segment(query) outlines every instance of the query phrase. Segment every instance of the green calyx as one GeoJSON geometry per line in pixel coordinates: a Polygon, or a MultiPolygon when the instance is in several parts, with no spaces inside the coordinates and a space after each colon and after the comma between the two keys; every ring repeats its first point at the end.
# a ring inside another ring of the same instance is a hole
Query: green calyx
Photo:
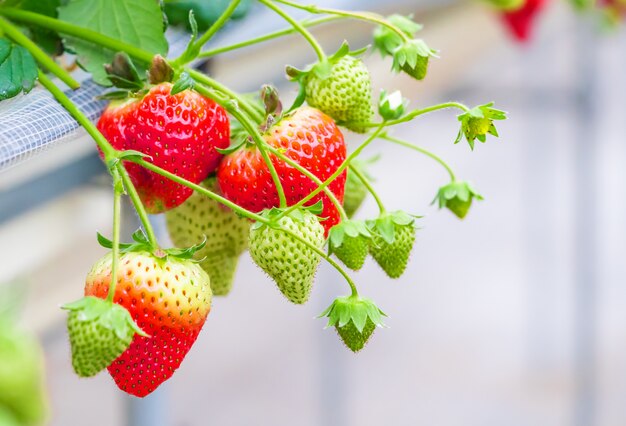
{"type": "Polygon", "coordinates": [[[266,223],[257,221],[252,225],[251,229],[258,229],[265,226],[277,229],[281,229],[281,218],[287,217],[301,223],[306,221],[308,213],[318,216],[323,212],[323,204],[321,200],[312,205],[300,207],[290,211],[290,208],[282,208],[274,207],[270,209],[266,209],[259,213],[260,216],[265,218],[270,222],[266,223]],[[288,210],[289,212],[285,214],[288,210]]]}
{"type": "Polygon", "coordinates": [[[387,26],[380,25],[374,32],[374,45],[376,49],[380,51],[382,56],[392,56],[393,60],[392,70],[396,72],[401,71],[418,80],[424,79],[427,73],[428,64],[430,56],[436,56],[437,51],[428,47],[426,43],[421,39],[414,38],[416,32],[422,29],[422,26],[413,21],[411,16],[407,17],[395,14],[388,17],[387,20],[405,34],[407,38],[404,38],[387,26]]]}
{"type": "Polygon", "coordinates": [[[369,246],[372,235],[364,221],[360,221],[344,220],[339,224],[330,229],[328,240],[329,242],[328,250],[329,254],[334,254],[349,268],[355,271],[361,269],[365,261],[369,251],[369,246]]]}
{"type": "Polygon", "coordinates": [[[368,226],[374,236],[370,243],[369,251],[373,258],[390,278],[398,278],[404,273],[415,241],[415,217],[401,211],[397,211],[390,213],[384,213],[378,218],[374,220],[368,221],[368,226]]]}
{"type": "MultiPolygon", "coordinates": [[[[120,253],[141,252],[147,252],[159,259],[166,259],[169,257],[185,260],[193,260],[195,254],[205,246],[206,240],[187,248],[179,248],[175,247],[166,249],[155,247],[148,239],[142,229],[139,229],[132,234],[133,243],[119,243],[120,253]]],[[[112,249],[113,245],[112,241],[108,239],[99,233],[97,233],[97,238],[100,245],[105,248],[112,249]]]]}
{"type": "Polygon", "coordinates": [[[363,348],[374,331],[376,327],[384,327],[383,317],[387,315],[375,305],[373,301],[355,296],[348,296],[346,297],[338,297],[333,302],[318,318],[328,317],[328,322],[326,327],[335,327],[338,334],[347,347],[355,353],[359,351],[363,348]]]}
{"type": "Polygon", "coordinates": [[[475,140],[477,139],[483,144],[486,140],[486,135],[490,134],[498,138],[499,135],[494,123],[495,120],[506,120],[506,112],[493,108],[494,102],[478,106],[458,116],[458,119],[461,123],[461,127],[455,141],[455,144],[460,142],[464,135],[472,150],[474,149],[475,140]]]}
{"type": "Polygon", "coordinates": [[[408,104],[408,100],[402,97],[402,93],[398,90],[388,94],[385,90],[381,90],[378,108],[379,113],[382,118],[387,121],[399,119],[403,115],[408,104]]]}
{"type": "Polygon", "coordinates": [[[466,216],[474,199],[483,200],[483,198],[473,187],[468,181],[454,181],[441,187],[438,191],[432,203],[437,202],[440,209],[441,208],[446,207],[459,218],[462,219],[466,216]]]}
{"type": "Polygon", "coordinates": [[[72,353],[72,363],[75,373],[81,377],[92,377],[107,367],[129,347],[135,334],[145,337],[150,337],[138,327],[124,307],[105,300],[89,296],[72,303],[63,306],[69,313],[67,324],[72,353]]]}

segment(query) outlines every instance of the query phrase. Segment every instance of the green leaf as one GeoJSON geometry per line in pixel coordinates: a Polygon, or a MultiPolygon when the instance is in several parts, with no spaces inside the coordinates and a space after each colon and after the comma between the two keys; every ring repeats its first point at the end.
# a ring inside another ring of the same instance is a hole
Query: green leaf
{"type": "MultiPolygon", "coordinates": [[[[157,1],[143,0],[71,0],[59,8],[59,19],[75,25],[95,31],[156,54],[166,55],[168,47],[163,31],[163,16],[157,1]]],[[[65,37],[65,45],[77,53],[81,66],[91,73],[95,82],[105,86],[110,85],[103,65],[111,62],[115,53],[90,43],[71,37],[65,37]]]]}
{"type": "Polygon", "coordinates": [[[0,38],[0,100],[11,98],[22,92],[27,93],[32,89],[37,78],[38,70],[35,60],[27,50],[20,46],[16,45],[4,38],[0,38]]]}
{"type": "MultiPolygon", "coordinates": [[[[165,2],[165,9],[169,22],[173,25],[185,25],[188,29],[192,29],[189,19],[189,11],[193,9],[196,24],[200,32],[209,28],[220,16],[230,3],[230,0],[177,0],[175,1],[169,1],[165,2]]],[[[242,0],[230,19],[238,19],[245,16],[251,4],[251,0],[242,0]]]]}

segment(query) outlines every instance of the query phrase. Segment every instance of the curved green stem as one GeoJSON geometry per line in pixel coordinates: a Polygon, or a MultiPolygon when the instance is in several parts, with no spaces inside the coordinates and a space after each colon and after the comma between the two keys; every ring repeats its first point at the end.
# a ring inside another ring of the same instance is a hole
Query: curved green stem
{"type": "Polygon", "coordinates": [[[178,176],[170,172],[140,158],[130,157],[126,160],[137,164],[153,172],[191,189],[233,210],[242,216],[265,223],[266,219],[259,215],[245,209],[225,198],[199,185],[178,176]]]}
{"type": "Polygon", "coordinates": [[[28,23],[64,34],[76,37],[82,40],[90,42],[117,52],[122,51],[139,60],[146,63],[150,63],[154,54],[118,40],[104,35],[95,31],[80,27],[60,20],[36,13],[13,8],[8,8],[0,7],[0,14],[17,21],[28,23]]]}
{"type": "MultiPolygon", "coordinates": [[[[247,114],[258,122],[262,122],[265,118],[261,114],[244,99],[224,85],[196,70],[190,68],[186,68],[185,71],[196,81],[201,83],[222,93],[237,102],[238,107],[247,114]]],[[[200,89],[196,91],[200,93],[200,89]]]]}
{"type": "MultiPolygon", "coordinates": [[[[214,99],[219,103],[240,122],[252,137],[264,161],[268,168],[274,184],[276,188],[279,199],[280,207],[287,207],[286,198],[282,184],[274,165],[271,161],[266,149],[266,145],[264,140],[254,123],[252,123],[248,116],[238,109],[239,101],[243,101],[238,95],[234,94],[235,104],[224,99],[200,85],[197,85],[194,89],[204,96],[214,99]]],[[[190,75],[195,79],[194,75],[190,75]]]]}
{"type": "MultiPolygon", "coordinates": [[[[105,163],[109,166],[111,161],[117,157],[117,151],[113,148],[96,127],[71,101],[43,72],[39,71],[39,80],[44,86],[55,98],[77,121],[94,140],[103,152],[105,163]]],[[[152,228],[148,220],[146,211],[126,171],[123,167],[119,167],[118,171],[126,190],[130,197],[144,227],[149,240],[156,249],[158,244],[152,228]]]]}
{"type": "MultiPolygon", "coordinates": [[[[168,171],[152,164],[141,158],[133,157],[129,157],[127,161],[133,162],[145,168],[193,190],[229,208],[243,216],[268,225],[271,223],[267,218],[249,211],[243,208],[221,196],[197,184],[195,184],[168,171]]],[[[352,290],[353,295],[358,294],[355,284],[347,272],[330,257],[320,249],[296,234],[286,229],[278,228],[309,247],[326,260],[330,264],[346,279],[352,290]]]]}
{"type": "MultiPolygon", "coordinates": [[[[319,186],[324,184],[319,178],[296,162],[285,155],[275,148],[267,145],[267,149],[279,158],[303,174],[312,181],[319,186]]],[[[342,205],[337,199],[332,191],[327,188],[323,188],[324,192],[328,197],[338,211],[342,219],[346,219],[347,215],[342,205]]]]}
{"type": "Polygon", "coordinates": [[[390,29],[400,36],[405,41],[409,41],[412,39],[406,33],[386,19],[381,15],[369,12],[348,11],[329,8],[325,8],[314,5],[303,5],[287,0],[274,0],[274,1],[315,14],[330,14],[338,16],[347,17],[378,24],[386,27],[390,29]]]}
{"type": "Polygon", "coordinates": [[[449,165],[441,158],[435,154],[419,146],[415,145],[403,140],[387,135],[380,135],[379,138],[383,139],[402,146],[412,149],[425,155],[431,158],[443,166],[449,174],[451,181],[455,181],[456,177],[453,171],[449,165]]]}
{"type": "Polygon", "coordinates": [[[194,41],[193,37],[186,50],[175,60],[171,62],[171,66],[175,69],[192,61],[198,57],[202,48],[224,25],[232,15],[240,3],[241,0],[232,0],[228,6],[220,16],[198,40],[194,41]]]}
{"type": "MultiPolygon", "coordinates": [[[[391,126],[407,122],[418,116],[428,113],[444,109],[455,108],[460,109],[465,112],[469,111],[468,107],[460,103],[456,102],[448,102],[440,104],[421,109],[417,109],[412,111],[408,113],[404,116],[398,119],[394,120],[387,121],[387,125],[391,126]]],[[[375,127],[380,125],[382,123],[368,123],[363,126],[368,127],[375,127]]]]}
{"type": "Polygon", "coordinates": [[[118,169],[117,167],[112,170],[114,192],[113,207],[113,224],[112,247],[111,279],[109,285],[107,300],[109,302],[113,302],[113,300],[117,283],[117,278],[119,258],[120,223],[121,210],[120,203],[121,194],[123,191],[123,187],[118,169]]]}
{"type": "Polygon", "coordinates": [[[365,175],[355,167],[350,166],[350,172],[354,173],[367,189],[376,201],[379,211],[382,216],[386,211],[385,207],[377,193],[365,175]]]}
{"type": "Polygon", "coordinates": [[[299,22],[294,19],[288,14],[274,4],[273,4],[272,0],[259,0],[259,2],[263,4],[267,7],[271,9],[292,25],[294,29],[298,32],[304,37],[314,50],[320,62],[324,61],[327,58],[322,48],[313,35],[299,22]]]}
{"type": "Polygon", "coordinates": [[[69,72],[59,65],[26,36],[16,27],[8,21],[6,19],[0,18],[0,26],[6,35],[15,42],[29,51],[32,56],[36,59],[38,63],[57,77],[72,89],[76,89],[80,87],[80,83],[73,79],[69,72]]]}
{"type": "Polygon", "coordinates": [[[355,158],[376,138],[386,125],[386,121],[379,125],[378,129],[369,135],[369,137],[354,151],[350,154],[331,176],[327,179],[313,191],[308,195],[282,213],[281,216],[287,215],[294,210],[301,207],[322,191],[344,171],[349,166],[351,161],[355,158]]]}
{"type": "MultiPolygon", "coordinates": [[[[297,30],[293,27],[288,27],[290,28],[283,29],[241,42],[204,51],[199,53],[198,58],[206,58],[214,56],[218,54],[231,51],[250,46],[297,32],[297,30]]],[[[316,19],[308,19],[300,21],[301,25],[306,28],[341,19],[344,18],[340,16],[328,16],[316,19]]]]}
{"type": "Polygon", "coordinates": [[[42,71],[39,71],[38,77],[40,82],[53,96],[77,121],[87,132],[94,140],[105,156],[105,160],[113,159],[115,155],[115,151],[103,135],[98,130],[94,124],[87,118],[65,94],[65,93],[56,86],[42,71]]]}
{"type": "Polygon", "coordinates": [[[126,170],[122,165],[118,169],[124,186],[136,211],[146,233],[146,235],[152,247],[155,249],[159,248],[158,242],[148,218],[148,215],[142,202],[126,170]]]}
{"type": "Polygon", "coordinates": [[[327,254],[324,251],[310,243],[298,235],[287,229],[281,228],[277,228],[281,231],[289,235],[304,244],[308,247],[314,251],[324,259],[340,273],[344,277],[351,289],[352,296],[358,296],[358,292],[356,286],[354,282],[348,273],[336,262],[327,254]]]}

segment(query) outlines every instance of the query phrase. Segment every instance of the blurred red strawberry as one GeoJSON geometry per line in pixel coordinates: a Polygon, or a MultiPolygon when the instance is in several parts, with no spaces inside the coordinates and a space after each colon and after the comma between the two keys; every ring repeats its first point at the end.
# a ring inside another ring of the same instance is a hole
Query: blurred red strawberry
{"type": "Polygon", "coordinates": [[[534,23],[538,15],[546,4],[546,0],[526,0],[522,6],[517,10],[505,12],[502,15],[503,19],[513,36],[520,42],[525,42],[529,40],[534,26],[534,23]]]}

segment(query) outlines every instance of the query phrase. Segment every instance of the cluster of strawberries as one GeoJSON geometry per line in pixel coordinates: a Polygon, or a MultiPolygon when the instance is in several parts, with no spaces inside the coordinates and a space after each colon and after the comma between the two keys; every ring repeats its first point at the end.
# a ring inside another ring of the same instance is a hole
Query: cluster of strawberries
{"type": "MultiPolygon", "coordinates": [[[[288,76],[300,85],[300,95],[289,111],[283,113],[276,91],[266,86],[262,92],[263,106],[251,104],[256,139],[235,110],[227,110],[198,89],[163,80],[136,87],[131,96],[111,101],[96,126],[117,152],[144,158],[143,163],[121,159],[133,185],[125,189],[134,191],[149,214],[165,213],[171,239],[177,248],[161,249],[140,230],[133,235],[133,243],[119,245],[121,255],[108,254],[93,266],[86,280],[85,298],[64,307],[69,311],[68,325],[74,370],[81,376],[92,376],[106,368],[121,389],[140,398],[150,393],[175,372],[194,343],[210,311],[212,296],[229,294],[240,255],[248,249],[254,262],[274,280],[281,293],[291,302],[303,305],[309,298],[316,270],[323,257],[342,271],[352,289],[352,295],[336,299],[323,314],[350,350],[361,350],[385,314],[371,301],[360,297],[352,280],[329,255],[333,254],[350,269],[360,270],[369,254],[392,279],[404,273],[415,241],[415,217],[401,211],[387,212],[382,208],[379,217],[368,221],[351,219],[370,188],[361,162],[350,160],[340,125],[374,139],[385,124],[371,123],[374,113],[369,72],[357,55],[344,44],[336,53],[301,71],[288,66],[288,76]]],[[[405,33],[405,40],[395,32],[381,26],[374,35],[381,53],[394,57],[393,68],[421,80],[426,74],[428,60],[435,52],[411,36],[420,27],[408,18],[394,15],[388,19],[405,33]]],[[[504,116],[486,104],[459,116],[463,132],[473,148],[474,138],[483,141],[487,133],[498,135],[492,121],[504,116]]],[[[466,182],[453,182],[441,190],[436,199],[462,219],[477,195],[466,182]]],[[[383,95],[378,110],[384,121],[398,119],[405,112],[403,98],[383,95]]],[[[132,70],[122,60],[109,69],[114,77],[128,85],[132,75],[116,76],[115,69],[132,70]]],[[[99,235],[100,243],[109,249],[115,244],[99,235]]],[[[172,75],[151,70],[151,75],[172,75]]],[[[164,64],[156,58],[153,67],[164,64]]]]}

